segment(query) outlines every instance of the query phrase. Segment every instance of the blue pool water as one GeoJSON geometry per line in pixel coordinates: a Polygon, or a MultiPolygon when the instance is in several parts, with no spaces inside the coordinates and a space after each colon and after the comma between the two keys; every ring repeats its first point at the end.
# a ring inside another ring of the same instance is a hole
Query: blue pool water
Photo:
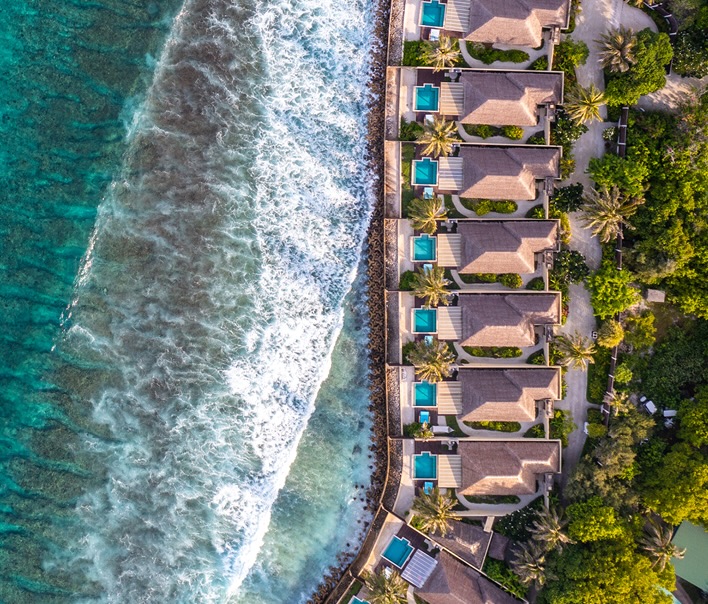
{"type": "Polygon", "coordinates": [[[439,110],[439,101],[440,89],[430,84],[425,84],[424,86],[415,88],[415,96],[414,109],[417,111],[429,111],[434,112],[439,110]]]}
{"type": "Polygon", "coordinates": [[[425,382],[416,383],[414,387],[414,394],[415,406],[426,407],[431,407],[436,406],[436,392],[437,388],[436,384],[423,381],[425,382]]]}
{"type": "Polygon", "coordinates": [[[427,157],[420,160],[414,160],[413,164],[414,168],[413,173],[413,185],[436,185],[438,181],[438,162],[427,157]]]}
{"type": "Polygon", "coordinates": [[[431,454],[425,451],[424,453],[414,456],[414,477],[417,479],[437,479],[437,456],[431,454]]]}
{"type": "Polygon", "coordinates": [[[383,553],[383,557],[385,558],[401,569],[414,549],[406,539],[394,536],[392,540],[383,553]]]}
{"type": "Polygon", "coordinates": [[[413,253],[413,260],[417,262],[430,261],[436,260],[436,239],[426,234],[414,238],[413,253]]]}
{"type": "Polygon", "coordinates": [[[423,0],[422,7],[421,25],[427,27],[442,28],[444,24],[446,6],[436,0],[428,1],[423,0]]]}
{"type": "Polygon", "coordinates": [[[350,604],[369,604],[369,602],[365,600],[362,600],[355,596],[354,596],[350,602],[350,604]]]}
{"type": "Polygon", "coordinates": [[[435,333],[437,330],[437,311],[434,309],[414,309],[414,333],[435,333]]]}

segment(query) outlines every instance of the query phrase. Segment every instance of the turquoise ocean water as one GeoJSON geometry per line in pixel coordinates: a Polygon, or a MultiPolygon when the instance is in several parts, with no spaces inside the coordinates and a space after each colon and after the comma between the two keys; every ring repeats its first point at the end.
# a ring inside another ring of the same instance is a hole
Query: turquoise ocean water
{"type": "Polygon", "coordinates": [[[371,202],[365,161],[364,130],[372,6],[341,1],[165,0],[20,0],[0,6],[1,119],[0,337],[0,602],[303,602],[339,553],[351,550],[366,519],[361,493],[369,472],[365,331],[361,277],[345,300],[358,265],[371,202]]]}

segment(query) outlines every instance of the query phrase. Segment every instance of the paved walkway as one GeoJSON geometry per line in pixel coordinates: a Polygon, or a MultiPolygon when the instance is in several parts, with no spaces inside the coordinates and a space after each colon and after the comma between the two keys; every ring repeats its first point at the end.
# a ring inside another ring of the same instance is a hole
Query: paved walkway
{"type": "Polygon", "coordinates": [[[672,110],[688,100],[693,98],[697,98],[699,92],[704,90],[708,85],[708,76],[702,79],[694,78],[684,78],[672,72],[667,78],[667,82],[665,87],[658,91],[641,97],[638,103],[639,108],[650,110],[672,110]]]}

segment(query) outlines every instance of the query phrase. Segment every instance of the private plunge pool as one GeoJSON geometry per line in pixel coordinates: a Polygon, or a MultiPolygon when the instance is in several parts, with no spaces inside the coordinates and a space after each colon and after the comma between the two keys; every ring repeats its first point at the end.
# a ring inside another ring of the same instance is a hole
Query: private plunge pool
{"type": "Polygon", "coordinates": [[[437,384],[431,383],[425,381],[414,384],[414,405],[417,407],[436,407],[437,384]]]}
{"type": "Polygon", "coordinates": [[[423,453],[414,456],[414,479],[437,479],[437,456],[424,451],[423,453]]]}
{"type": "Polygon", "coordinates": [[[436,87],[431,84],[426,84],[423,86],[417,86],[414,90],[414,111],[435,112],[439,111],[439,102],[440,88],[436,87]]]}
{"type": "Polygon", "coordinates": [[[415,186],[435,186],[438,182],[438,161],[426,157],[422,159],[413,161],[412,180],[412,184],[415,186]]]}
{"type": "Polygon", "coordinates": [[[403,568],[414,549],[407,539],[394,536],[389,544],[383,553],[383,557],[399,568],[403,568]]]}
{"type": "Polygon", "coordinates": [[[445,18],[446,6],[437,0],[423,0],[422,5],[421,22],[420,24],[425,27],[439,28],[443,28],[445,18]]]}
{"type": "Polygon", "coordinates": [[[414,262],[432,262],[436,260],[436,238],[425,234],[413,237],[413,245],[412,256],[414,262]]]}
{"type": "Polygon", "coordinates": [[[418,334],[433,333],[437,333],[437,313],[436,309],[431,309],[417,308],[413,310],[413,332],[418,334]]]}

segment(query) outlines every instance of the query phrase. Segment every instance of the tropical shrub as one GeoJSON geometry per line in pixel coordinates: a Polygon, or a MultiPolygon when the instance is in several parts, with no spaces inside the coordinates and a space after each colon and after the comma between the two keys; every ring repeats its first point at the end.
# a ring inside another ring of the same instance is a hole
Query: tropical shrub
{"type": "Polygon", "coordinates": [[[548,68],[548,55],[543,55],[533,61],[529,67],[529,69],[541,71],[546,71],[548,68]]]}
{"type": "Polygon", "coordinates": [[[510,50],[504,50],[496,49],[492,47],[488,47],[481,43],[467,42],[467,49],[471,57],[480,61],[487,65],[491,64],[498,61],[503,62],[522,63],[529,60],[529,54],[523,51],[514,49],[510,50]]]}
{"type": "Polygon", "coordinates": [[[404,291],[412,291],[417,280],[415,271],[406,271],[401,274],[399,284],[399,290],[404,291]]]}
{"type": "Polygon", "coordinates": [[[591,293],[591,301],[595,315],[601,319],[605,319],[624,311],[639,301],[639,293],[637,288],[631,284],[634,278],[629,270],[618,270],[612,262],[605,261],[598,270],[586,279],[591,293]]]}
{"type": "MultiPolygon", "coordinates": [[[[691,77],[702,78],[708,75],[708,38],[705,33],[705,29],[701,30],[700,29],[691,31],[681,31],[677,34],[674,45],[674,58],[671,69],[680,75],[687,77],[691,77]]],[[[708,27],[708,22],[704,27],[708,27]]]]}
{"type": "Polygon", "coordinates": [[[650,311],[646,310],[640,314],[627,316],[624,320],[625,330],[625,342],[638,350],[644,350],[651,347],[654,343],[656,338],[655,315],[650,311]]]}
{"type": "Polygon", "coordinates": [[[518,209],[518,205],[516,202],[509,200],[498,200],[493,202],[493,211],[497,213],[506,214],[510,214],[516,212],[518,209]]]}
{"type": "Polygon", "coordinates": [[[613,348],[621,343],[624,337],[624,330],[620,322],[613,319],[607,319],[601,326],[598,331],[597,341],[598,345],[608,348],[613,348]]]}
{"type": "Polygon", "coordinates": [[[616,366],[614,377],[615,384],[621,385],[625,385],[630,383],[633,377],[633,371],[626,363],[622,363],[616,366]]]}
{"type": "Polygon", "coordinates": [[[473,429],[493,431],[514,433],[512,432],[518,432],[521,428],[521,424],[517,422],[495,421],[465,421],[464,424],[473,429]]]}
{"type": "Polygon", "coordinates": [[[524,133],[524,129],[522,127],[509,125],[501,127],[502,134],[503,136],[512,140],[519,140],[523,137],[524,133]]]}
{"type": "Polygon", "coordinates": [[[634,48],[634,63],[625,73],[610,73],[605,91],[605,98],[607,103],[613,105],[635,105],[641,96],[663,88],[666,82],[665,66],[670,63],[673,56],[673,51],[668,35],[664,33],[654,33],[648,28],[636,33],[636,44],[634,48]]]}
{"type": "Polygon", "coordinates": [[[512,273],[500,274],[498,281],[503,285],[510,288],[517,289],[521,287],[523,283],[522,278],[519,274],[512,273]]]}
{"type": "Polygon", "coordinates": [[[543,291],[545,288],[545,283],[543,277],[535,277],[529,281],[526,286],[526,290],[543,291]]]}
{"type": "Polygon", "coordinates": [[[401,119],[399,134],[399,138],[403,141],[414,141],[421,136],[424,130],[422,125],[415,121],[409,122],[402,118],[401,119]]]}
{"type": "Polygon", "coordinates": [[[573,212],[578,210],[583,203],[583,192],[584,188],[582,184],[578,183],[579,184],[573,184],[557,189],[551,197],[551,201],[556,208],[563,212],[573,212]]]}
{"type": "Polygon", "coordinates": [[[553,66],[554,70],[564,71],[565,75],[565,83],[566,89],[574,85],[577,80],[575,70],[577,66],[585,64],[589,55],[589,49],[586,43],[582,41],[575,42],[570,35],[566,37],[556,48],[554,53],[553,66]]]}
{"type": "Polygon", "coordinates": [[[523,355],[523,351],[519,348],[515,347],[476,347],[464,346],[463,348],[465,352],[471,356],[478,357],[503,358],[517,358],[523,355]]]}

